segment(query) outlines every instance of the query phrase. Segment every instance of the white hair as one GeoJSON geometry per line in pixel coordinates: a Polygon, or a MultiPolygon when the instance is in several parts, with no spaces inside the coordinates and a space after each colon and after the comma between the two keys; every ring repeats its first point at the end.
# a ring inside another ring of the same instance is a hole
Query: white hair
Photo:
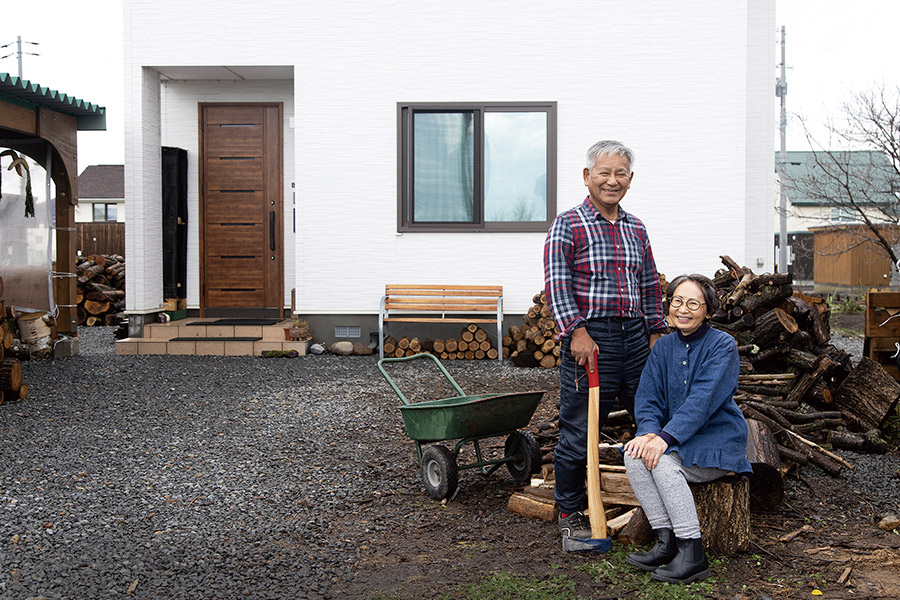
{"type": "Polygon", "coordinates": [[[597,142],[590,147],[586,155],[586,165],[588,169],[593,169],[599,156],[610,155],[616,155],[623,156],[628,160],[629,166],[629,174],[632,173],[635,160],[633,151],[620,142],[613,140],[603,140],[597,142]]]}

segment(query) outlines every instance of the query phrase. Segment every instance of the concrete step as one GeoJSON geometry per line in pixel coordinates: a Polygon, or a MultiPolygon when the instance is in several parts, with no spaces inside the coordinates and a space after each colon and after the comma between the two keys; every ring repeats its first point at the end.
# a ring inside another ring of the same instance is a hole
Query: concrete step
{"type": "Polygon", "coordinates": [[[206,355],[229,356],[259,356],[263,351],[276,350],[295,350],[303,356],[307,353],[309,342],[285,339],[285,328],[291,324],[289,319],[281,320],[272,325],[233,324],[213,324],[218,319],[184,319],[167,323],[156,323],[145,326],[143,338],[126,338],[116,342],[116,355],[206,355]]]}

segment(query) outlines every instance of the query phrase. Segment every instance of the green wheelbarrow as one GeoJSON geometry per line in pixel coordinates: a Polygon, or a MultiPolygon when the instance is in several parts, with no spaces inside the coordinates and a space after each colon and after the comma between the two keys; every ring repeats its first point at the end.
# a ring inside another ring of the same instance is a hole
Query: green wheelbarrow
{"type": "Polygon", "coordinates": [[[415,442],[420,470],[428,495],[437,500],[454,497],[458,489],[458,470],[477,468],[486,476],[491,475],[504,464],[514,479],[524,483],[541,467],[541,450],[535,438],[529,433],[518,429],[527,426],[545,392],[539,391],[500,394],[466,395],[435,356],[428,354],[419,354],[408,357],[380,359],[377,364],[379,370],[401,401],[400,411],[409,437],[415,442]],[[384,368],[384,364],[421,359],[424,357],[432,359],[458,396],[422,402],[410,403],[384,368]],[[506,436],[503,459],[485,460],[478,441],[486,438],[506,436]],[[476,462],[461,464],[457,461],[461,448],[471,442],[474,446],[476,462]],[[433,442],[458,440],[451,451],[447,446],[433,442]]]}

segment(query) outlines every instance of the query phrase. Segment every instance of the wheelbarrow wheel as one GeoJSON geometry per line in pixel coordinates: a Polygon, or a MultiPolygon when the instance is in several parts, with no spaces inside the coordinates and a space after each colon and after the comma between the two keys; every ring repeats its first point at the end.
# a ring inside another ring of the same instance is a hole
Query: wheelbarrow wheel
{"type": "Polygon", "coordinates": [[[455,457],[447,447],[440,445],[430,445],[424,450],[422,458],[422,475],[426,490],[431,497],[437,500],[452,497],[458,489],[458,467],[455,457]]]}
{"type": "Polygon", "coordinates": [[[540,467],[542,458],[540,446],[536,440],[530,433],[522,431],[515,431],[508,436],[505,444],[504,457],[515,459],[505,464],[514,479],[521,482],[529,481],[531,474],[537,471],[540,467]]]}

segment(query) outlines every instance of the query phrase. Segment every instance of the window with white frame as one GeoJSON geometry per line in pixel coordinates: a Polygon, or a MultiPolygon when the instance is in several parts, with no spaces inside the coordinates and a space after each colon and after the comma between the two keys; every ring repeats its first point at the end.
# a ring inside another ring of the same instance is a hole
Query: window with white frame
{"type": "Polygon", "coordinates": [[[555,181],[556,151],[556,103],[447,103],[399,104],[398,231],[546,231],[556,214],[555,181]]]}
{"type": "Polygon", "coordinates": [[[117,203],[93,203],[93,222],[110,221],[117,221],[117,203]]]}

